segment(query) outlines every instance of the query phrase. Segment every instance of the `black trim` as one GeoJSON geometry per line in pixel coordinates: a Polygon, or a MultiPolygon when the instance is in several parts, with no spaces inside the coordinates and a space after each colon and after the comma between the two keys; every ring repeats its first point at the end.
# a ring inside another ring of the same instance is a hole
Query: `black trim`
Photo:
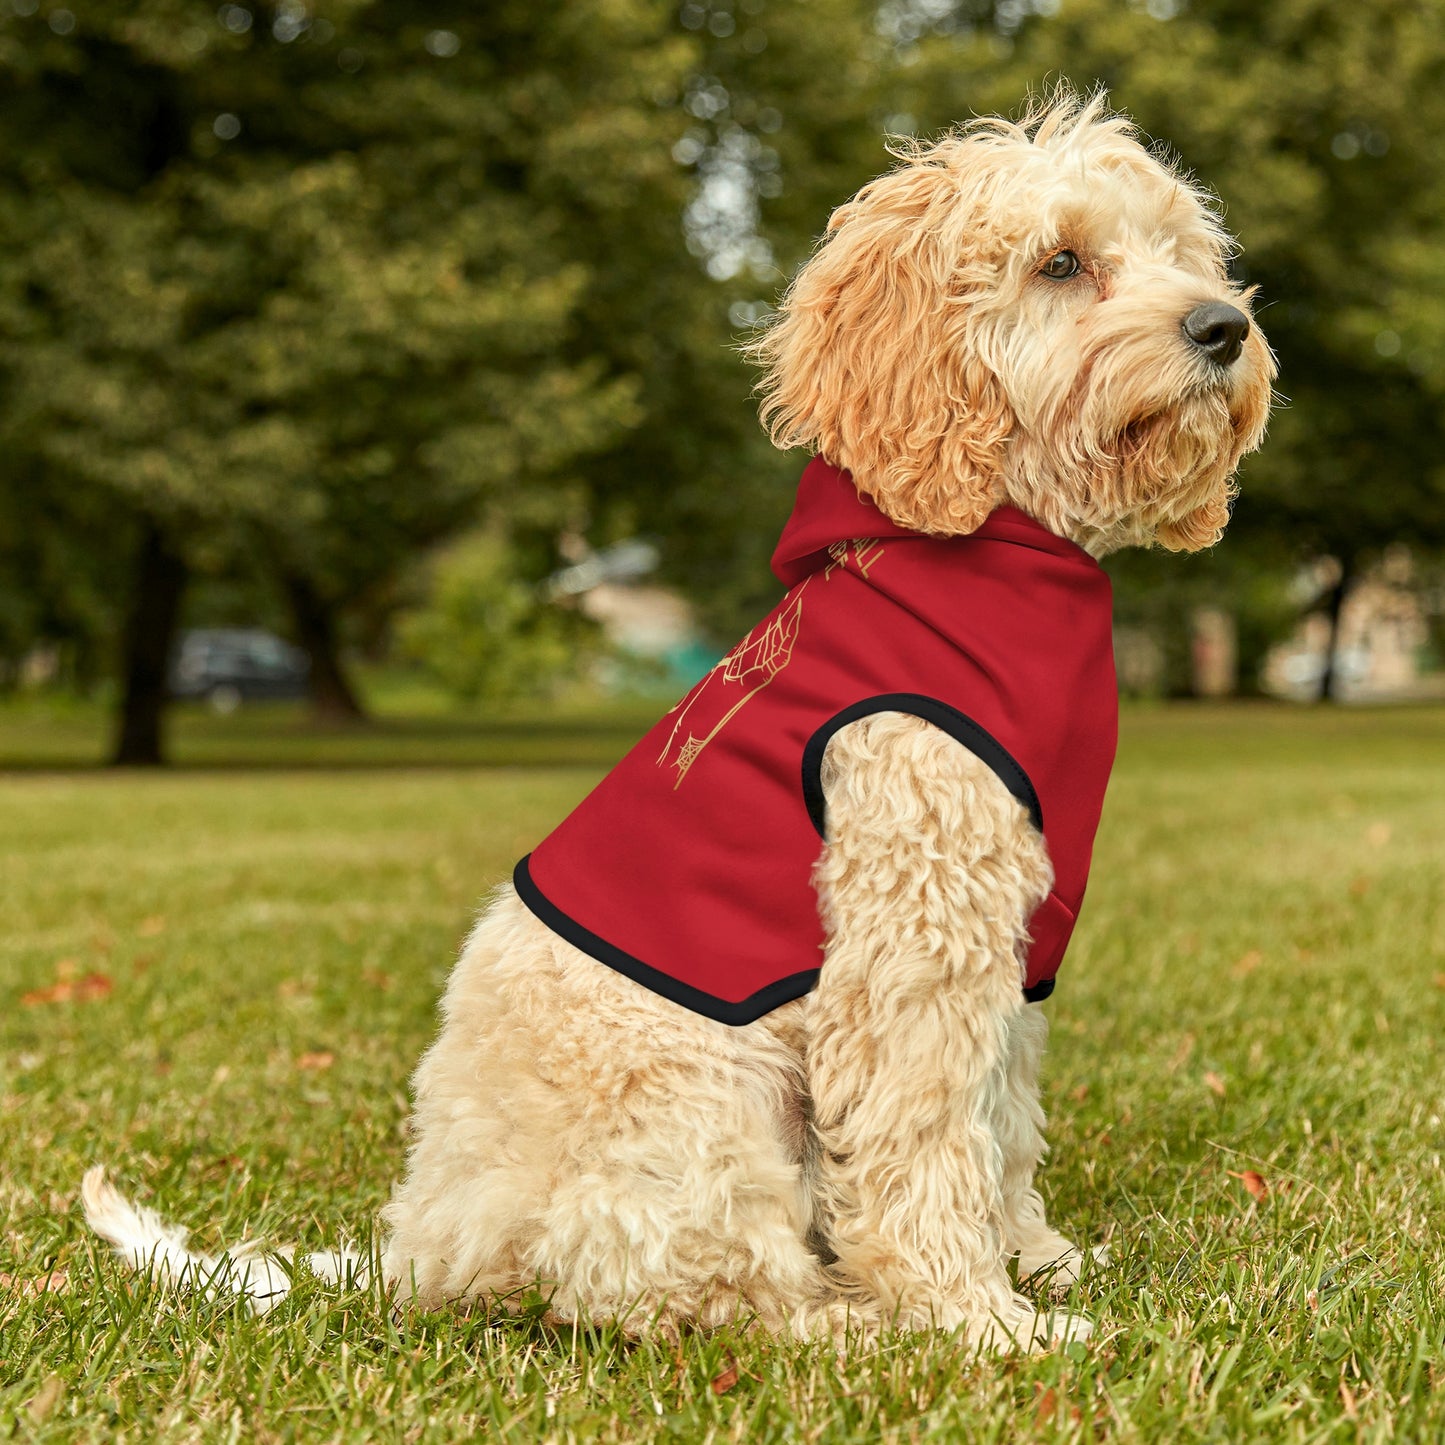
{"type": "Polygon", "coordinates": [[[1002,745],[970,717],[940,700],[921,694],[899,692],[879,695],[862,700],[842,710],[816,730],[805,745],[802,758],[802,790],[808,813],[819,836],[826,839],[826,803],[821,781],[821,766],[828,742],[843,726],[882,711],[897,711],[921,718],[953,737],[990,767],[1013,795],[1026,808],[1036,829],[1043,831],[1043,815],[1035,789],[1022,767],[1002,745]]]}
{"type": "Polygon", "coordinates": [[[816,968],[785,976],[737,1003],[723,1000],[676,979],[629,954],[595,934],[558,908],[542,893],[530,875],[527,854],[515,866],[513,881],[518,895],[530,911],[552,931],[587,954],[670,1001],[729,1026],[743,1026],[812,990],[821,972],[816,968]]]}
{"type": "Polygon", "coordinates": [[[1048,998],[1054,991],[1056,979],[1050,978],[1023,989],[1023,995],[1027,1003],[1039,1003],[1048,998]]]}

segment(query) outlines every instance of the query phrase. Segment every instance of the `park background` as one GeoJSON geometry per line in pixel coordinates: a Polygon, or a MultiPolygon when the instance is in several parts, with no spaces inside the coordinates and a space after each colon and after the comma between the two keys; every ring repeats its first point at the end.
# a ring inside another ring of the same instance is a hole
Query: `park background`
{"type": "Polygon", "coordinates": [[[1445,1025],[1445,6],[1437,0],[474,0],[474,4],[0,0],[0,919],[0,1433],[69,1440],[558,1438],[1427,1439],[1445,1434],[1440,1039],[1445,1025]],[[766,563],[803,461],[768,447],[739,353],[838,203],[889,163],[884,140],[1003,110],[1060,78],[1098,85],[1221,198],[1280,371],[1281,402],[1222,545],[1201,557],[1133,553],[1112,559],[1121,680],[1129,696],[1092,891],[1057,999],[1046,1093],[1056,1150],[1044,1187],[1065,1232],[1114,1244],[1077,1303],[1102,1324],[1095,1346],[1000,1370],[943,1339],[852,1361],[732,1334],[670,1350],[473,1314],[398,1321],[365,1289],[330,1295],[307,1280],[263,1328],[223,1302],[174,1303],[126,1278],[83,1240],[73,1209],[80,1170],[100,1158],[212,1248],[247,1231],[316,1244],[367,1232],[404,1152],[407,1072],[432,1031],[435,999],[477,902],[693,677],[777,597],[766,563]],[[304,699],[167,698],[185,634],[262,628],[306,655],[304,699]]]}

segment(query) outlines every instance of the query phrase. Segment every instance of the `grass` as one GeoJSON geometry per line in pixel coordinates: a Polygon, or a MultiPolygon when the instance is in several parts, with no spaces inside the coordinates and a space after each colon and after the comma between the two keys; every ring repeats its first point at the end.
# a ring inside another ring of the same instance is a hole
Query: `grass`
{"type": "MultiPolygon", "coordinates": [[[[368,1291],[329,1291],[308,1278],[264,1321],[224,1304],[169,1297],[130,1277],[86,1239],[75,1210],[79,1176],[90,1161],[109,1161],[135,1196],[192,1225],[202,1247],[251,1232],[317,1247],[367,1229],[403,1159],[407,1072],[432,1031],[435,997],[478,900],[642,726],[642,715],[462,725],[435,719],[354,739],[310,735],[287,714],[185,721],[177,753],[194,768],[158,777],[40,769],[0,777],[0,1437],[76,1441],[788,1440],[1433,1441],[1445,1438],[1445,1132],[1440,1043],[1445,1031],[1445,711],[1300,711],[1242,707],[1128,712],[1088,904],[1056,997],[1046,1091],[1054,1150],[1044,1189],[1065,1232],[1113,1245],[1076,1300],[1100,1325],[1089,1346],[1029,1360],[976,1361],[951,1337],[909,1337],[841,1363],[830,1352],[719,1335],[673,1350],[454,1311],[397,1319],[368,1291]]],[[[0,718],[0,757],[84,763],[84,716],[38,744],[34,717],[0,718]]]]}

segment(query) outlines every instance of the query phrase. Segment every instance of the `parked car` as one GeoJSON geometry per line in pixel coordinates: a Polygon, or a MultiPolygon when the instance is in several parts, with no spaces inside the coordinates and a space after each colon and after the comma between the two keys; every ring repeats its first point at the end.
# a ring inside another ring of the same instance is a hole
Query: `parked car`
{"type": "Polygon", "coordinates": [[[205,699],[218,713],[234,712],[244,701],[300,698],[306,695],[310,664],[307,653],[263,629],[215,628],[184,632],[170,668],[169,689],[176,699],[205,699]]]}

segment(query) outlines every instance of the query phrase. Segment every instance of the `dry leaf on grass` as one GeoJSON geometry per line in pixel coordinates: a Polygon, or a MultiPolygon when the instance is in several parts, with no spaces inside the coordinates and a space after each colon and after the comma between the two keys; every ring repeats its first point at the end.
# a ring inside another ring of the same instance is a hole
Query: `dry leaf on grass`
{"type": "MultiPolygon", "coordinates": [[[[1059,1401],[1058,1393],[1051,1387],[1036,1387],[1037,1393],[1036,1397],[1035,1420],[1036,1427],[1045,1428],[1056,1423],[1059,1401]]],[[[1083,1414],[1082,1410],[1076,1402],[1070,1402],[1067,1411],[1069,1422],[1076,1425],[1082,1420],[1083,1414]]]]}
{"type": "Polygon", "coordinates": [[[711,1381],[711,1390],[716,1395],[722,1395],[734,1388],[738,1382],[739,1373],[736,1361],[730,1357],[728,1366],[711,1381]]]}
{"type": "Polygon", "coordinates": [[[45,1275],[25,1277],[0,1271],[0,1291],[13,1290],[25,1298],[35,1298],[45,1294],[59,1294],[69,1291],[69,1281],[66,1269],[60,1268],[45,1275]]]}
{"type": "Polygon", "coordinates": [[[32,1422],[41,1423],[49,1417],[63,1397],[65,1389],[64,1382],[59,1375],[51,1373],[28,1404],[27,1412],[32,1422]]]}
{"type": "Polygon", "coordinates": [[[1237,1179],[1248,1193],[1256,1200],[1263,1200],[1269,1192],[1268,1182],[1257,1171],[1251,1170],[1242,1171],[1227,1171],[1230,1177],[1237,1179]]]}
{"type": "Polygon", "coordinates": [[[321,1071],[331,1068],[335,1061],[335,1055],[329,1051],[314,1051],[301,1054],[295,1061],[295,1067],[300,1070],[321,1071]]]}
{"type": "Polygon", "coordinates": [[[1168,1072],[1172,1073],[1177,1071],[1190,1057],[1195,1047],[1195,1038],[1193,1034],[1187,1032],[1182,1038],[1174,1055],[1166,1066],[1168,1072]]]}
{"type": "Polygon", "coordinates": [[[1247,976],[1260,966],[1263,961],[1263,953],[1257,949],[1251,949],[1241,956],[1233,966],[1232,972],[1235,977],[1243,977],[1247,976]]]}
{"type": "Polygon", "coordinates": [[[109,976],[101,973],[90,973],[81,978],[62,978],[52,985],[22,994],[20,1002],[25,1007],[74,1001],[86,1002],[100,999],[109,996],[113,990],[113,982],[109,976]]]}
{"type": "Polygon", "coordinates": [[[1220,1098],[1226,1097],[1226,1085],[1224,1079],[1217,1073],[1213,1071],[1207,1071],[1203,1077],[1204,1084],[1220,1098]]]}

